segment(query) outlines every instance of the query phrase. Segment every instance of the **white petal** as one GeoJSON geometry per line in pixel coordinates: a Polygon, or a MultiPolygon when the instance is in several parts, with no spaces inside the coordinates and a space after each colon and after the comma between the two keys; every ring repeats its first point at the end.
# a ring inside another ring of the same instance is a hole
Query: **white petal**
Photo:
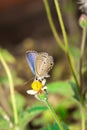
{"type": "Polygon", "coordinates": [[[36,93],[35,98],[39,100],[40,100],[40,99],[36,93]]]}
{"type": "Polygon", "coordinates": [[[45,86],[41,89],[43,90],[47,90],[47,86],[45,86]]]}
{"type": "Polygon", "coordinates": [[[37,91],[31,90],[27,90],[27,93],[31,95],[33,95],[37,94],[37,91]]]}
{"type": "Polygon", "coordinates": [[[43,87],[44,86],[46,82],[46,79],[43,79],[42,82],[43,87]]]}

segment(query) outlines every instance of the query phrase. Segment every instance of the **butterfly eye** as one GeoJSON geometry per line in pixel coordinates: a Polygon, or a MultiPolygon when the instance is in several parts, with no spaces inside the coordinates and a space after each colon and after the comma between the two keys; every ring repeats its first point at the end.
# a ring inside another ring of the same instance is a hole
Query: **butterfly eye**
{"type": "Polygon", "coordinates": [[[51,63],[50,66],[53,66],[53,63],[51,63]]]}

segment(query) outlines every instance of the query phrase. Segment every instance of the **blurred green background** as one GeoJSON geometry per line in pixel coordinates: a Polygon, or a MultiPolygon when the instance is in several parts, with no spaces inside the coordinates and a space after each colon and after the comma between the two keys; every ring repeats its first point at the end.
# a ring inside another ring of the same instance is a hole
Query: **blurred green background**
{"type": "MultiPolygon", "coordinates": [[[[47,18],[44,5],[42,0],[2,0],[4,1],[0,1],[0,47],[0,51],[4,56],[11,70],[15,87],[15,90],[19,93],[18,96],[17,100],[19,104],[19,108],[23,108],[24,109],[28,106],[32,106],[38,102],[34,97],[26,94],[26,90],[31,88],[30,87],[32,82],[32,77],[34,77],[27,63],[26,59],[25,54],[27,50],[35,50],[39,52],[43,51],[48,53],[53,56],[54,60],[54,66],[50,73],[51,77],[47,79],[47,83],[63,80],[63,81],[71,78],[71,74],[67,60],[67,59],[64,53],[59,47],[51,31],[47,18]],[[21,98],[19,97],[22,96],[21,98]]],[[[77,1],[75,0],[59,0],[61,10],[64,22],[68,37],[71,49],[76,61],[76,67],[78,70],[78,58],[79,52],[78,48],[80,47],[81,35],[81,30],[78,23],[78,19],[81,13],[78,9],[77,1]]],[[[56,111],[64,121],[71,125],[72,130],[73,130],[73,123],[77,130],[79,121],[78,118],[79,113],[77,107],[74,102],[68,98],[66,93],[63,97],[63,94],[56,93],[56,87],[55,90],[52,94],[52,90],[49,89],[48,94],[49,92],[49,100],[54,107],[56,111]]],[[[10,113],[10,109],[8,103],[7,103],[9,99],[9,92],[8,81],[3,68],[1,64],[0,65],[0,104],[9,115],[10,113]]],[[[44,123],[47,124],[50,122],[52,122],[52,118],[48,111],[46,111],[42,114],[40,114],[35,118],[31,120],[30,121],[26,130],[29,128],[31,130],[37,130],[43,126],[45,126],[44,123]]],[[[49,0],[49,2],[53,19],[53,20],[61,38],[62,38],[62,35],[59,23],[54,5],[53,0],[49,0]]],[[[86,58],[86,54],[84,58],[85,60],[86,58]]],[[[66,91],[67,94],[67,91],[68,90],[62,89],[66,91]]],[[[85,73],[85,77],[86,79],[86,75],[85,73]]],[[[63,90],[59,90],[57,91],[61,91],[63,90]]],[[[86,64],[86,59],[85,62],[86,64]]]]}

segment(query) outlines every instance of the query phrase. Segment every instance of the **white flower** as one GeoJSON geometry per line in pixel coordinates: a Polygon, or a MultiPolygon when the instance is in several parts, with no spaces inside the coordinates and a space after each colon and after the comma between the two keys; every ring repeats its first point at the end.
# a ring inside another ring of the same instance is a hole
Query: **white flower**
{"type": "Polygon", "coordinates": [[[82,5],[80,7],[81,11],[82,11],[86,13],[87,13],[87,0],[78,0],[78,3],[82,5]]]}
{"type": "Polygon", "coordinates": [[[36,91],[32,89],[33,90],[27,90],[27,93],[31,95],[36,95],[37,93],[37,91],[36,91]]]}
{"type": "Polygon", "coordinates": [[[37,95],[43,93],[43,91],[47,90],[47,86],[45,86],[46,80],[44,78],[42,81],[36,80],[34,80],[31,86],[33,88],[31,90],[27,90],[27,93],[31,95],[37,95]]]}
{"type": "Polygon", "coordinates": [[[39,100],[44,102],[45,101],[47,100],[47,94],[48,96],[47,90],[47,86],[44,84],[46,83],[46,79],[42,79],[40,80],[36,79],[38,80],[35,79],[31,85],[32,90],[31,88],[31,90],[27,90],[27,93],[31,95],[34,95],[35,98],[39,100]]]}
{"type": "Polygon", "coordinates": [[[43,91],[47,90],[47,86],[45,86],[38,91],[32,90],[34,89],[28,90],[27,89],[27,93],[31,95],[36,95],[42,93],[43,93],[43,91]]]}

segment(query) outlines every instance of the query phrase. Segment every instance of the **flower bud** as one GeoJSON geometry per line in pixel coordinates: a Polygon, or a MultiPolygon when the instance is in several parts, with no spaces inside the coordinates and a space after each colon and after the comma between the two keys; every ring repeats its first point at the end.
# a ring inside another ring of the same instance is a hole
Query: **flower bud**
{"type": "Polygon", "coordinates": [[[84,28],[82,29],[87,28],[87,15],[83,14],[80,16],[79,23],[80,27],[84,28]]]}

